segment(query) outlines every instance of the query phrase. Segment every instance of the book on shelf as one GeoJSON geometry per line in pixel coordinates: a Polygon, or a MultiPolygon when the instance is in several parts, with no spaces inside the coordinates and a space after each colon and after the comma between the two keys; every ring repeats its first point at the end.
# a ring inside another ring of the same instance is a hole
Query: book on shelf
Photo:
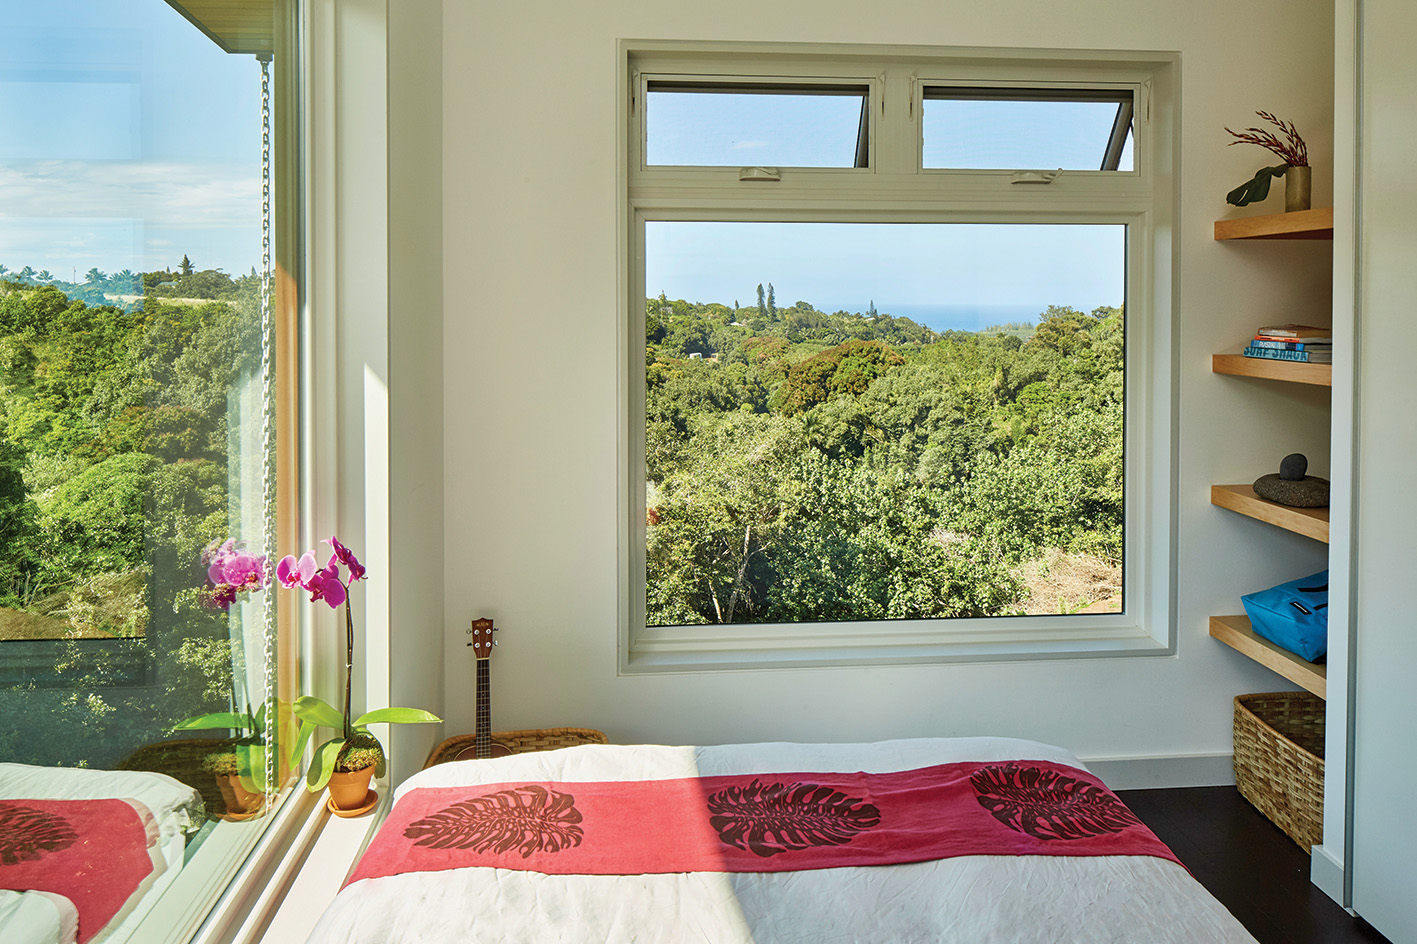
{"type": "Polygon", "coordinates": [[[1331,339],[1332,333],[1331,328],[1311,326],[1292,323],[1288,324],[1262,326],[1255,332],[1259,336],[1264,336],[1273,338],[1295,340],[1314,340],[1331,339]]]}
{"type": "Polygon", "coordinates": [[[1309,363],[1332,363],[1332,350],[1309,350],[1303,351],[1268,348],[1249,346],[1243,352],[1245,357],[1254,358],[1309,363]]]}
{"type": "Polygon", "coordinates": [[[1332,351],[1332,340],[1315,341],[1311,340],[1307,341],[1282,340],[1258,336],[1250,342],[1250,346],[1260,348],[1280,350],[1311,351],[1332,351]]]}

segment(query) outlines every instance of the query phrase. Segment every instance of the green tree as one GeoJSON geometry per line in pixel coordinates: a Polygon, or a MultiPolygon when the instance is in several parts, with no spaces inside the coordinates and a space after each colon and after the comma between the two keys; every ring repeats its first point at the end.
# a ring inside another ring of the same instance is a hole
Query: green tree
{"type": "Polygon", "coordinates": [[[741,412],[714,417],[695,418],[695,448],[691,459],[656,485],[657,500],[650,510],[647,540],[647,619],[651,625],[743,622],[760,615],[766,558],[782,529],[784,512],[791,502],[790,484],[783,481],[783,472],[802,447],[795,425],[776,417],[741,412]]]}
{"type": "Polygon", "coordinates": [[[793,469],[794,495],[800,503],[771,553],[774,581],[767,593],[766,620],[812,621],[983,616],[997,614],[1020,600],[1023,590],[999,557],[980,542],[941,534],[939,496],[901,472],[880,472],[868,467],[809,453],[793,469]]]}
{"type": "Polygon", "coordinates": [[[785,382],[775,395],[776,401],[784,412],[790,415],[837,396],[861,394],[885,369],[904,363],[904,359],[883,342],[852,340],[808,357],[791,368],[785,382]]]}
{"type": "Polygon", "coordinates": [[[27,458],[23,450],[8,441],[0,431],[0,606],[18,608],[27,602],[34,575],[33,542],[37,510],[28,496],[22,470],[27,458]]]}

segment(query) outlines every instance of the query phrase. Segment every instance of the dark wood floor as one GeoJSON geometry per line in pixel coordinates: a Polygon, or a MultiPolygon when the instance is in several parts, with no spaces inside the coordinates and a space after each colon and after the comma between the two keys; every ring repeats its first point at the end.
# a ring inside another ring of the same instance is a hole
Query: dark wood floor
{"type": "Polygon", "coordinates": [[[1119,791],[1121,798],[1176,854],[1198,880],[1252,933],[1261,944],[1388,944],[1387,939],[1362,920],[1354,918],[1309,882],[1310,859],[1295,843],[1244,800],[1233,786],[1178,789],[1119,791]]]}

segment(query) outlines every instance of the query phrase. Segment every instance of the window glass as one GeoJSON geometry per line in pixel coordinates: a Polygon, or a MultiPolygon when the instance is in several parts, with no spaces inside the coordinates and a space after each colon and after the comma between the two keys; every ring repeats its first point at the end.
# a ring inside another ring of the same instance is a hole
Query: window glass
{"type": "Polygon", "coordinates": [[[652,221],[645,223],[645,625],[810,622],[1119,612],[1123,609],[1124,323],[1126,228],[1123,224],[775,223],[652,221]]]}
{"type": "Polygon", "coordinates": [[[649,81],[646,108],[646,163],[652,165],[729,166],[868,167],[868,89],[863,85],[805,84],[713,84],[697,82],[649,81]]]}
{"type": "Polygon", "coordinates": [[[1132,170],[1130,147],[1123,151],[1122,143],[1130,139],[1132,99],[1130,90],[1020,89],[925,87],[923,94],[922,151],[923,167],[957,169],[1001,169],[1132,170]]]}
{"type": "MultiPolygon", "coordinates": [[[[17,803],[140,803],[155,817],[162,863],[150,882],[136,876],[107,932],[123,940],[195,856],[227,844],[206,841],[215,828],[259,831],[273,748],[265,706],[275,665],[266,608],[275,595],[259,588],[268,507],[263,497],[273,466],[264,430],[274,386],[263,377],[262,66],[252,54],[232,55],[161,0],[65,0],[8,7],[6,64],[0,74],[0,373],[0,717],[0,797],[17,803]]],[[[51,866],[62,889],[67,859],[56,852],[51,866]]],[[[114,839],[114,862],[131,852],[114,839]]]]}

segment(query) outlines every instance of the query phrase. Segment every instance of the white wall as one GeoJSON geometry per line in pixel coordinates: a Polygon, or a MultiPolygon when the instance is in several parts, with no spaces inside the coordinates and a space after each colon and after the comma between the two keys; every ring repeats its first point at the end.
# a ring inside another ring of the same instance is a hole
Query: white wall
{"type": "Polygon", "coordinates": [[[1328,322],[1329,248],[1326,243],[1214,243],[1212,220],[1236,213],[1223,196],[1270,159],[1256,147],[1230,147],[1222,126],[1245,127],[1261,108],[1294,120],[1311,146],[1316,206],[1331,200],[1333,11],[1330,0],[1256,0],[1240,10],[1227,0],[1122,5],[1108,0],[962,0],[946,4],[888,0],[868,5],[832,0],[584,3],[446,0],[443,27],[445,613],[444,668],[449,732],[472,730],[473,660],[463,631],[472,617],[493,616],[502,632],[492,663],[494,728],[590,725],[618,741],[864,740],[890,737],[989,734],[1029,737],[1064,744],[1085,758],[1228,755],[1232,695],[1293,687],[1207,637],[1208,615],[1239,612],[1238,594],[1323,567],[1323,547],[1208,505],[1209,484],[1251,481],[1291,451],[1308,452],[1314,474],[1327,474],[1327,395],[1209,373],[1210,353],[1237,350],[1256,324],[1278,320],[1328,322]],[[1182,53],[1182,142],[1176,316],[1179,320],[1179,633],[1175,657],[616,676],[616,553],[617,289],[616,42],[622,38],[1178,50],[1182,53]]]}
{"type": "Polygon", "coordinates": [[[1354,638],[1352,774],[1352,908],[1394,942],[1417,942],[1417,911],[1413,908],[1414,871],[1410,854],[1417,832],[1411,812],[1412,781],[1417,768],[1411,748],[1417,724],[1417,698],[1411,678],[1417,654],[1411,597],[1413,567],[1417,565],[1417,505],[1411,492],[1412,470],[1417,459],[1417,386],[1412,378],[1417,339],[1412,323],[1412,300],[1417,291],[1417,271],[1411,262],[1417,246],[1412,227],[1417,195],[1407,156],[1417,144],[1417,125],[1411,106],[1411,83],[1417,80],[1409,39],[1417,25],[1417,8],[1402,0],[1359,0],[1360,66],[1358,140],[1357,246],[1358,398],[1357,518],[1354,577],[1354,638]]]}
{"type": "MultiPolygon", "coordinates": [[[[442,18],[442,0],[397,0],[387,21],[388,58],[401,66],[389,71],[388,146],[389,174],[389,450],[390,557],[395,566],[391,590],[389,704],[442,712],[442,672],[435,654],[444,636],[442,569],[443,532],[442,495],[443,334],[440,313],[443,306],[441,50],[435,40],[442,18]]],[[[397,781],[420,768],[441,732],[437,725],[403,726],[392,740],[392,775],[397,781]]]]}
{"type": "MultiPolygon", "coordinates": [[[[400,0],[391,16],[388,0],[307,0],[310,171],[307,196],[310,231],[310,323],[302,354],[312,390],[304,406],[307,497],[302,526],[319,556],[329,551],[317,541],[336,533],[368,566],[368,578],[351,588],[356,629],[353,711],[399,704],[442,713],[443,573],[442,181],[440,24],[442,0],[400,0]]],[[[308,628],[305,688],[338,706],[343,698],[343,615],[316,604],[308,628]]],[[[396,782],[420,768],[440,730],[431,725],[377,731],[390,749],[391,775],[396,782]]]]}

